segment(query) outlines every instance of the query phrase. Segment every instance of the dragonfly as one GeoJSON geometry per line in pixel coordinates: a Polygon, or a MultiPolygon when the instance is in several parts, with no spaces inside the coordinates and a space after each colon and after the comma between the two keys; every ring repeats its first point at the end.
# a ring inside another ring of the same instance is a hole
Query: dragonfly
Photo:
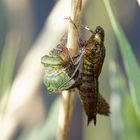
{"type": "Polygon", "coordinates": [[[82,67],[80,72],[79,73],[79,77],[78,82],[81,81],[81,84],[77,87],[79,90],[79,94],[85,111],[88,117],[87,125],[88,124],[93,120],[95,126],[96,124],[96,116],[97,114],[104,115],[108,116],[110,113],[110,109],[109,105],[100,93],[99,88],[99,81],[98,79],[100,75],[104,61],[105,55],[104,36],[104,31],[102,27],[98,26],[97,26],[95,30],[93,32],[90,28],[89,30],[92,34],[90,38],[88,39],[83,47],[85,48],[84,51],[82,59],[82,67]]]}
{"type": "Polygon", "coordinates": [[[79,90],[79,94],[83,107],[88,118],[87,124],[88,124],[93,120],[95,126],[96,124],[96,118],[97,114],[108,116],[109,116],[110,112],[110,108],[108,103],[107,102],[102,96],[99,91],[99,83],[98,79],[100,75],[104,61],[105,56],[104,35],[104,31],[102,27],[98,26],[96,28],[94,31],[85,26],[83,27],[88,30],[92,33],[92,34],[90,38],[86,41],[81,41],[83,40],[79,39],[80,49],[79,54],[76,56],[74,58],[66,47],[66,43],[62,41],[58,44],[56,48],[55,48],[47,55],[42,57],[41,63],[44,65],[45,69],[44,83],[48,88],[48,90],[56,92],[57,91],[61,91],[73,88],[77,88],[79,90]]]}

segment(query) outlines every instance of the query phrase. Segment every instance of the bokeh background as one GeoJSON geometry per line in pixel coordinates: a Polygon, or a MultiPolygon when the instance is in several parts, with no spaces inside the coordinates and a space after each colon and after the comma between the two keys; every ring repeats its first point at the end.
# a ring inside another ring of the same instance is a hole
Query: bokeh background
{"type": "MultiPolygon", "coordinates": [[[[43,76],[44,70],[40,62],[41,57],[49,52],[54,47],[58,44],[61,37],[67,29],[68,22],[63,18],[69,16],[70,8],[70,0],[16,0],[1,0],[0,3],[0,140],[56,140],[58,136],[58,116],[60,100],[60,95],[56,94],[49,94],[43,83],[43,76]]],[[[87,128],[87,119],[83,111],[81,103],[77,95],[74,104],[74,109],[68,139],[71,140],[140,140],[140,71],[139,67],[140,59],[140,9],[139,0],[83,0],[82,20],[82,24],[87,25],[93,30],[98,25],[103,27],[105,31],[105,35],[106,57],[102,72],[99,81],[101,94],[105,97],[110,104],[111,109],[111,113],[110,117],[98,116],[97,121],[97,125],[95,126],[91,123],[87,128]]],[[[91,34],[82,30],[80,35],[84,38],[88,38],[91,34]]]]}

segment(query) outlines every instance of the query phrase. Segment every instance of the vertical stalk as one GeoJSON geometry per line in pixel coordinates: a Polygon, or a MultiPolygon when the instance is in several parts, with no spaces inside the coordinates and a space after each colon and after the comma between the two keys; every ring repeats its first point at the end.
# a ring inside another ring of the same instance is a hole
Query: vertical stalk
{"type": "MultiPolygon", "coordinates": [[[[74,99],[75,95],[74,92],[76,92],[75,89],[74,89],[67,91],[63,91],[62,94],[61,98],[61,102],[59,114],[59,125],[58,136],[58,140],[67,140],[69,130],[70,126],[71,119],[73,108],[74,99]]],[[[73,22],[74,22],[77,27],[77,28],[70,22],[69,21],[68,36],[68,40],[67,47],[71,52],[74,56],[77,52],[78,48],[78,39],[79,41],[78,34],[78,27],[80,24],[81,13],[82,5],[82,0],[71,0],[71,18],[73,22]]]]}

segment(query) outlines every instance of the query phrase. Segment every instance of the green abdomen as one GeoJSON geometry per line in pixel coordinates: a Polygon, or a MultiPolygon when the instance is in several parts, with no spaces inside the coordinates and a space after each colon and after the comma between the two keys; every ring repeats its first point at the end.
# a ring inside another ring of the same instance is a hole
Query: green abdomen
{"type": "Polygon", "coordinates": [[[44,78],[44,82],[48,89],[48,90],[53,92],[61,90],[61,91],[67,89],[76,82],[72,79],[73,80],[70,80],[70,76],[68,74],[65,70],[61,69],[49,70],[52,68],[48,67],[45,72],[44,78]]]}

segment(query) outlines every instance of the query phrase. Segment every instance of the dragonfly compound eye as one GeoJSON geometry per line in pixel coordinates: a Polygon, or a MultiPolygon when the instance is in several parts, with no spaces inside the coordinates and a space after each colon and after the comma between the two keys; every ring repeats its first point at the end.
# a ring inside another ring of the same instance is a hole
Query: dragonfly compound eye
{"type": "Polygon", "coordinates": [[[96,47],[92,49],[92,52],[95,53],[97,52],[97,48],[96,47]]]}

